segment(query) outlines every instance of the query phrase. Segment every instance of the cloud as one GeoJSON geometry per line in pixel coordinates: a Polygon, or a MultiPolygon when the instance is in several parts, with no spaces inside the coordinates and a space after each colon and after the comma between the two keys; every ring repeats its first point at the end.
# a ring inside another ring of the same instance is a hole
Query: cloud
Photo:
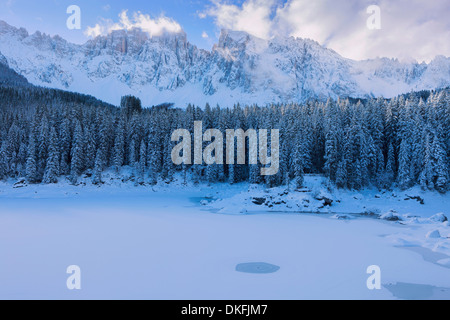
{"type": "Polygon", "coordinates": [[[210,37],[209,36],[205,31],[203,31],[202,36],[202,38],[206,39],[210,37]]]}
{"type": "Polygon", "coordinates": [[[135,28],[141,29],[149,34],[149,36],[158,36],[166,32],[171,33],[178,33],[182,32],[181,26],[173,19],[163,16],[153,19],[149,15],[138,12],[134,12],[132,20],[128,16],[128,11],[124,10],[119,15],[119,22],[115,23],[110,20],[104,20],[92,27],[87,27],[85,34],[90,37],[95,37],[108,34],[113,31],[118,30],[131,30],[135,28]]]}
{"type": "Polygon", "coordinates": [[[450,12],[450,1],[446,0],[425,1],[421,0],[290,0],[282,2],[274,0],[244,0],[241,6],[220,0],[211,0],[211,5],[206,8],[203,14],[212,17],[217,27],[240,31],[245,31],[258,37],[268,39],[279,36],[290,36],[313,39],[327,47],[333,49],[345,57],[359,60],[380,57],[389,57],[405,59],[411,57],[420,61],[429,61],[437,55],[450,56],[450,20],[447,16],[450,12]],[[368,30],[367,21],[370,16],[367,12],[367,8],[375,3],[381,10],[381,30],[368,30]]]}
{"type": "Polygon", "coordinates": [[[97,24],[93,27],[87,27],[87,28],[84,33],[85,33],[86,36],[94,38],[96,37],[104,34],[107,33],[108,28],[102,25],[98,24],[97,24]]]}
{"type": "Polygon", "coordinates": [[[224,2],[220,0],[212,0],[212,5],[203,12],[200,17],[205,16],[209,16],[214,17],[216,25],[221,28],[239,31],[245,31],[258,37],[263,38],[269,37],[272,29],[272,23],[270,16],[276,3],[276,0],[247,0],[240,6],[224,2]]]}

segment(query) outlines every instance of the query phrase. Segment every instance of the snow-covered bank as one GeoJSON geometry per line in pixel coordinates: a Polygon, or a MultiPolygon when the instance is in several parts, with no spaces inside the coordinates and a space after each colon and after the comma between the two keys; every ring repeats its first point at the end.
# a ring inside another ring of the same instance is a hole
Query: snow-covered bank
{"type": "MultiPolygon", "coordinates": [[[[412,234],[407,232],[388,236],[392,243],[400,246],[423,247],[450,256],[450,224],[449,220],[450,194],[443,195],[436,192],[423,191],[418,187],[403,191],[383,191],[368,189],[361,191],[351,191],[337,189],[330,185],[323,177],[316,175],[306,176],[304,187],[300,190],[293,190],[287,186],[269,189],[251,184],[247,189],[228,197],[221,198],[204,204],[220,214],[258,214],[264,212],[277,214],[281,213],[304,214],[326,214],[333,219],[346,220],[361,218],[368,218],[384,220],[421,230],[422,234],[416,232],[412,234]]],[[[450,266],[447,260],[441,258],[439,263],[450,266]]]]}
{"type": "Polygon", "coordinates": [[[306,187],[315,187],[334,202],[320,210],[345,213],[352,219],[333,219],[335,214],[266,213],[288,209],[298,197],[310,201],[311,209],[325,201],[313,192],[291,192],[281,197],[289,200],[272,207],[245,202],[251,198],[274,196],[283,193],[284,189],[267,190],[245,184],[204,186],[184,186],[180,183],[135,187],[132,182],[112,183],[97,187],[90,185],[72,186],[63,182],[57,185],[31,185],[14,189],[11,183],[0,183],[0,298],[52,298],[73,299],[90,298],[203,299],[350,299],[450,298],[445,288],[450,288],[449,241],[450,227],[438,217],[428,218],[440,212],[447,216],[448,198],[430,193],[419,194],[424,200],[424,206],[415,200],[403,200],[403,193],[396,197],[380,194],[381,199],[362,192],[362,198],[351,200],[351,192],[322,190],[320,178],[307,177],[306,187]],[[397,211],[403,221],[391,221],[361,217],[349,213],[359,213],[366,203],[380,210],[380,214],[392,209],[397,211]],[[250,274],[235,271],[239,264],[262,262],[281,267],[278,271],[270,274],[250,274]],[[69,291],[66,287],[66,267],[75,264],[82,269],[82,291],[69,291]],[[366,286],[366,268],[371,265],[379,265],[382,271],[382,291],[369,291],[366,286]],[[422,208],[422,216],[410,221],[403,216],[408,212],[414,215],[422,208]],[[414,288],[413,295],[405,295],[405,288],[414,288]],[[442,296],[436,296],[433,288],[439,289],[442,296]]]}
{"type": "Polygon", "coordinates": [[[224,213],[250,213],[254,211],[313,213],[332,213],[377,216],[383,217],[389,220],[386,214],[390,212],[402,220],[414,217],[429,218],[438,213],[448,216],[450,205],[450,195],[434,192],[424,191],[417,187],[404,191],[397,190],[391,191],[381,191],[374,189],[365,189],[361,191],[352,191],[334,188],[324,177],[318,175],[310,175],[305,177],[304,188],[294,191],[292,186],[283,186],[270,189],[257,185],[250,185],[243,187],[241,192],[231,196],[227,195],[210,205],[224,213]]]}

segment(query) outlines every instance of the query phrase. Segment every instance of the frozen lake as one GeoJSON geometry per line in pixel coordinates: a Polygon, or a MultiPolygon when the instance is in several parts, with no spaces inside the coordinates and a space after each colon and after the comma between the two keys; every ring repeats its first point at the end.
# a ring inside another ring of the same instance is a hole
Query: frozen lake
{"type": "Polygon", "coordinates": [[[400,247],[390,237],[400,234],[422,234],[427,230],[373,219],[338,220],[325,216],[290,214],[230,215],[213,213],[191,200],[206,196],[203,190],[178,190],[153,192],[147,188],[133,189],[107,188],[103,190],[84,188],[66,190],[43,186],[15,192],[0,192],[0,299],[390,299],[418,297],[423,288],[423,297],[433,297],[434,288],[444,288],[439,293],[439,297],[449,298],[450,270],[424,258],[422,253],[400,247]],[[238,264],[261,261],[279,267],[274,273],[248,273],[235,271],[238,264]],[[66,288],[66,267],[77,264],[81,269],[81,291],[71,291],[66,288]],[[367,266],[379,265],[382,272],[382,289],[372,291],[367,288],[367,266]],[[405,294],[408,288],[415,288],[412,295],[405,294]]]}

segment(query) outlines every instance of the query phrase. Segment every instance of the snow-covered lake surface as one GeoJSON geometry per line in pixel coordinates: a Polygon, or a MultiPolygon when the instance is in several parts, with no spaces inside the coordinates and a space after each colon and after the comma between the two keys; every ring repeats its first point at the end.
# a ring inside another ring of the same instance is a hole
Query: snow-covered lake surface
{"type": "Polygon", "coordinates": [[[138,187],[122,184],[98,187],[61,184],[49,186],[28,186],[14,190],[11,183],[0,183],[0,299],[450,299],[450,225],[433,216],[440,211],[448,216],[448,196],[442,196],[441,201],[429,201],[441,195],[423,193],[424,206],[413,200],[388,199],[384,194],[378,199],[368,192],[351,202],[353,194],[333,193],[334,205],[327,209],[330,214],[308,214],[295,212],[292,204],[314,196],[309,192],[292,192],[286,196],[287,211],[282,205],[274,208],[248,203],[248,199],[266,194],[277,194],[279,190],[269,191],[246,185],[186,187],[178,186],[138,187]],[[346,214],[361,212],[364,202],[375,208],[379,199],[380,214],[388,207],[396,211],[403,221],[392,221],[346,214]],[[78,265],[81,269],[81,291],[69,291],[66,286],[68,265],[78,265]],[[367,289],[367,266],[377,265],[381,267],[382,290],[367,289]],[[237,272],[237,266],[257,262],[280,267],[273,273],[237,272]],[[418,215],[421,207],[424,215],[418,215]]]}

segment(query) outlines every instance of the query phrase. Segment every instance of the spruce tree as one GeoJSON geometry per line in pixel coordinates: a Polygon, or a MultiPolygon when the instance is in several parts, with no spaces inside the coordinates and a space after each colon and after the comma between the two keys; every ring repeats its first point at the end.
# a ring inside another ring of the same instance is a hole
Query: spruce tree
{"type": "Polygon", "coordinates": [[[449,172],[447,160],[447,155],[442,144],[441,143],[438,137],[435,137],[433,143],[433,147],[435,162],[434,174],[435,176],[435,183],[434,183],[436,190],[442,193],[446,193],[448,186],[448,172],[449,172]]]}
{"type": "Polygon", "coordinates": [[[38,177],[37,162],[36,160],[37,154],[36,139],[34,134],[34,130],[32,130],[30,136],[29,140],[27,156],[26,171],[26,177],[28,182],[33,183],[37,183],[38,181],[38,177]]]}
{"type": "Polygon", "coordinates": [[[73,184],[77,184],[78,178],[81,174],[83,170],[84,156],[85,158],[84,147],[84,137],[82,128],[80,122],[76,119],[76,125],[74,133],[74,139],[72,145],[71,156],[72,160],[71,163],[70,180],[73,184]]]}
{"type": "Polygon", "coordinates": [[[118,173],[124,162],[125,153],[124,155],[125,142],[124,140],[125,122],[122,116],[117,127],[115,136],[114,149],[114,159],[113,164],[115,168],[117,173],[118,173]]]}
{"type": "Polygon", "coordinates": [[[103,163],[105,162],[104,157],[104,155],[102,149],[98,149],[96,156],[94,168],[92,178],[92,183],[95,185],[99,185],[103,183],[102,179],[103,163]]]}
{"type": "Polygon", "coordinates": [[[43,180],[45,184],[57,183],[58,179],[59,167],[59,162],[58,139],[55,128],[52,128],[50,133],[48,154],[46,167],[43,180]]]}

